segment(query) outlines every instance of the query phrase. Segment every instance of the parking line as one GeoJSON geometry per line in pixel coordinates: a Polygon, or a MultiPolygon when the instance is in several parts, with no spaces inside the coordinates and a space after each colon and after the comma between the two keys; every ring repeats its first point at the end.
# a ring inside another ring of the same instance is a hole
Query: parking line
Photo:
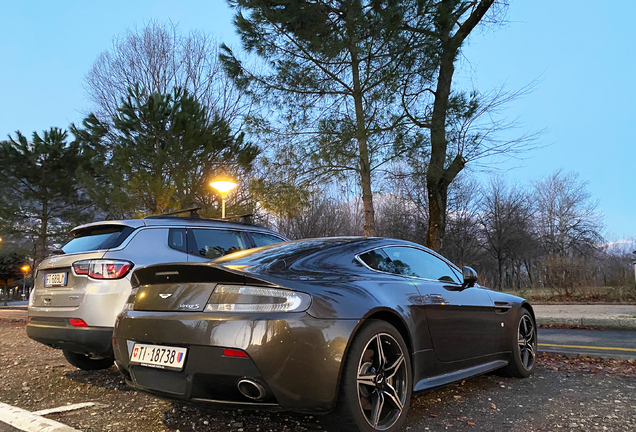
{"type": "Polygon", "coordinates": [[[70,405],[61,406],[56,408],[47,409],[33,412],[35,414],[41,416],[57,413],[66,412],[80,409],[94,406],[97,405],[93,402],[87,402],[85,403],[81,403],[70,405]]]}
{"type": "Polygon", "coordinates": [[[613,347],[603,347],[585,346],[571,345],[567,345],[549,344],[539,343],[538,346],[553,347],[566,348],[587,349],[604,350],[636,352],[636,349],[629,348],[613,347]]]}
{"type": "Polygon", "coordinates": [[[5,404],[0,402],[0,422],[4,423],[26,432],[81,432],[76,429],[58,422],[37,415],[33,413],[20,408],[5,404]]]}

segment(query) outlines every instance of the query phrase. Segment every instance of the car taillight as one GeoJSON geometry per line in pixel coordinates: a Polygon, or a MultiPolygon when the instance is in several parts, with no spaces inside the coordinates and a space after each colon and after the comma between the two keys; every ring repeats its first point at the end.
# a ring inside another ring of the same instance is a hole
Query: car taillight
{"type": "Polygon", "coordinates": [[[88,327],[87,323],[82,319],[78,319],[73,318],[69,319],[70,324],[75,327],[88,327]]]}
{"type": "Polygon", "coordinates": [[[74,272],[78,275],[88,275],[89,271],[89,265],[91,261],[89,260],[82,260],[84,261],[79,261],[75,262],[72,264],[74,272]]]}
{"type": "Polygon", "coordinates": [[[73,263],[73,270],[78,275],[87,275],[95,279],[118,279],[123,277],[133,268],[133,263],[126,261],[97,259],[99,260],[84,260],[73,263]]]}

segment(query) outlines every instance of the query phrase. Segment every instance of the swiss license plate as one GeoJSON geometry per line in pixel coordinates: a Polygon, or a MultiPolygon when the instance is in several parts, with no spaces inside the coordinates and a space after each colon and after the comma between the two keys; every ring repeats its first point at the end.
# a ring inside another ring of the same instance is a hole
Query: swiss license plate
{"type": "Polygon", "coordinates": [[[67,272],[62,272],[60,273],[49,273],[45,275],[45,287],[58,286],[67,286],[67,272]]]}
{"type": "Polygon", "coordinates": [[[136,343],[133,347],[130,354],[130,363],[135,364],[162,369],[182,370],[185,363],[187,348],[142,344],[136,343]]]}

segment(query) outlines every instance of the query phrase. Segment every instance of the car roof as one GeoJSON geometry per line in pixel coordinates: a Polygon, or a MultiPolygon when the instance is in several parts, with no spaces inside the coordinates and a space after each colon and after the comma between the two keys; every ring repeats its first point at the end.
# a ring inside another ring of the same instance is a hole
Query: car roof
{"type": "Polygon", "coordinates": [[[330,261],[330,265],[337,267],[350,267],[351,261],[342,259],[343,254],[347,256],[361,254],[374,249],[395,246],[414,247],[428,252],[439,258],[458,269],[460,268],[443,256],[422,245],[406,240],[392,238],[378,237],[343,236],[341,237],[330,237],[302,239],[269,245],[245,251],[236,257],[231,254],[217,259],[214,262],[223,265],[227,263],[233,265],[251,265],[261,259],[270,260],[275,257],[284,258],[288,264],[295,261],[298,257],[302,258],[308,251],[316,262],[330,261]],[[334,253],[334,248],[340,249],[339,253],[334,253]]]}
{"type": "Polygon", "coordinates": [[[147,226],[189,226],[234,229],[242,231],[252,231],[275,234],[282,237],[282,236],[269,229],[256,225],[227,220],[171,216],[152,216],[141,219],[133,219],[102,221],[94,222],[78,226],[72,229],[70,235],[89,228],[99,226],[121,226],[130,227],[135,229],[147,226]]]}

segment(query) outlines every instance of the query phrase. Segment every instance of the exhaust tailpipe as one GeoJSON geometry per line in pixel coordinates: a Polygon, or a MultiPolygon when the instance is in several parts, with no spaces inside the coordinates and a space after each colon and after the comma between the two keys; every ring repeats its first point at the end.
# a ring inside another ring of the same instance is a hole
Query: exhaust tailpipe
{"type": "Polygon", "coordinates": [[[246,397],[253,400],[261,400],[265,398],[267,394],[265,388],[260,384],[250,379],[243,379],[238,382],[237,386],[240,393],[246,397]]]}

